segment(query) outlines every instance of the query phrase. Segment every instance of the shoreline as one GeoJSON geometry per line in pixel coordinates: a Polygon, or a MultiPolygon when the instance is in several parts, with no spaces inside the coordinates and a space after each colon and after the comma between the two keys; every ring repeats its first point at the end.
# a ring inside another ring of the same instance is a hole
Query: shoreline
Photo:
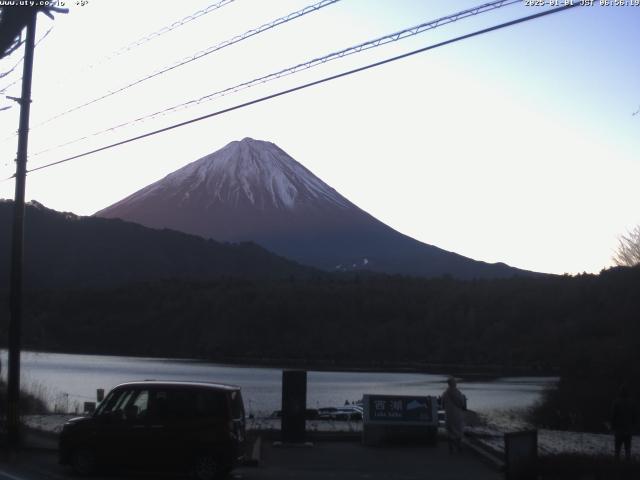
{"type": "MultiPolygon", "coordinates": [[[[55,349],[43,350],[23,348],[22,353],[82,355],[132,358],[139,359],[180,361],[196,363],[204,363],[232,367],[255,368],[268,368],[284,370],[291,369],[302,369],[310,371],[327,372],[401,373],[418,373],[438,375],[455,375],[468,382],[481,381],[513,376],[522,377],[560,377],[559,368],[536,368],[517,366],[431,363],[415,361],[389,362],[383,361],[339,361],[333,360],[244,357],[224,357],[210,358],[194,357],[190,358],[182,357],[138,355],[132,354],[77,351],[64,351],[55,349]]],[[[1,351],[6,352],[8,347],[2,346],[1,351]]]]}

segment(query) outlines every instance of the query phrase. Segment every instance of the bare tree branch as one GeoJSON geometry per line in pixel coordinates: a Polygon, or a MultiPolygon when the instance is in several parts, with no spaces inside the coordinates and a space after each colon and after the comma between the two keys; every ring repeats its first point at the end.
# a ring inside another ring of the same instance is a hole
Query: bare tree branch
{"type": "Polygon", "coordinates": [[[640,225],[639,225],[625,235],[621,235],[619,238],[619,245],[613,257],[614,263],[619,266],[632,266],[640,264],[640,225]]]}

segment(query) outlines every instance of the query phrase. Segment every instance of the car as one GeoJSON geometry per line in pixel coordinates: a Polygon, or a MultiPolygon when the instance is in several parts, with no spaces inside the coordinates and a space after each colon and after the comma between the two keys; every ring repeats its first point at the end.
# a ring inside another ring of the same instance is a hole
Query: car
{"type": "Polygon", "coordinates": [[[320,418],[325,418],[329,417],[332,413],[335,413],[338,409],[335,407],[322,407],[324,408],[319,408],[318,411],[320,418]]]}
{"type": "Polygon", "coordinates": [[[353,405],[351,406],[347,406],[335,408],[336,407],[327,407],[319,409],[319,418],[326,420],[351,421],[361,421],[363,417],[363,409],[359,406],[353,405]]]}
{"type": "Polygon", "coordinates": [[[245,449],[245,412],[240,388],[236,386],[201,382],[140,381],[121,384],[114,388],[98,406],[91,416],[71,419],[64,425],[59,438],[59,463],[71,466],[78,474],[89,475],[105,467],[121,467],[148,470],[162,470],[173,468],[188,471],[198,480],[209,480],[225,477],[242,459],[245,449]]]}
{"type": "MultiPolygon", "coordinates": [[[[305,419],[308,420],[314,420],[318,418],[319,418],[319,413],[317,409],[306,409],[305,412],[305,419]]],[[[280,410],[274,410],[269,417],[269,418],[276,419],[281,419],[282,417],[282,411],[280,410]]]]}

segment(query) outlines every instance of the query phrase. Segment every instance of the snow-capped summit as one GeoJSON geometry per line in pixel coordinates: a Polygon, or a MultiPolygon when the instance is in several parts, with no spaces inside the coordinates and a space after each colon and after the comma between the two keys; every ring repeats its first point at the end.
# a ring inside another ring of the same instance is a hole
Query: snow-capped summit
{"type": "Polygon", "coordinates": [[[218,201],[234,205],[248,203],[261,210],[272,208],[294,209],[302,204],[315,201],[326,201],[345,208],[349,206],[349,202],[273,143],[246,138],[232,142],[220,150],[192,163],[139,192],[125,201],[156,195],[170,187],[179,189],[183,194],[183,201],[190,200],[193,195],[206,194],[208,206],[218,201]]]}
{"type": "Polygon", "coordinates": [[[330,270],[362,269],[430,276],[448,274],[464,278],[510,276],[520,271],[502,264],[485,264],[417,241],[397,232],[354,205],[273,143],[246,138],[240,141],[234,141],[217,151],[185,166],[96,214],[103,217],[120,218],[156,228],[169,228],[222,241],[253,241],[278,254],[306,264],[330,270]]]}

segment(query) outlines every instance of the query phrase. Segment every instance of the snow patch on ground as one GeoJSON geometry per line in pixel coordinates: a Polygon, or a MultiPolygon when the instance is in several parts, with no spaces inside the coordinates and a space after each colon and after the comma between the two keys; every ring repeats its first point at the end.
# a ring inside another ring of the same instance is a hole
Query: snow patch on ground
{"type": "MultiPolygon", "coordinates": [[[[614,445],[613,434],[600,434],[538,429],[538,448],[540,456],[549,456],[563,454],[574,454],[588,456],[599,456],[614,455],[614,445]]],[[[525,412],[517,410],[495,410],[486,412],[482,415],[485,425],[465,428],[465,432],[468,436],[473,438],[490,450],[504,454],[504,433],[519,431],[535,428],[525,420],[525,412]]],[[[632,440],[632,457],[640,461],[640,436],[634,436],[632,440]]]]}
{"type": "MultiPolygon", "coordinates": [[[[22,417],[22,423],[27,427],[44,432],[56,434],[60,433],[64,424],[70,419],[79,417],[81,415],[73,414],[44,414],[42,415],[26,415],[22,417]]],[[[314,432],[330,432],[334,433],[347,432],[362,432],[362,421],[356,421],[309,420],[306,423],[307,431],[314,432]]],[[[281,420],[276,418],[255,417],[247,419],[247,430],[280,430],[281,420]]]]}
{"type": "Polygon", "coordinates": [[[21,417],[23,425],[29,428],[49,433],[59,434],[61,431],[64,424],[70,419],[79,417],[81,415],[75,414],[44,414],[42,415],[25,415],[21,417]]]}
{"type": "MultiPolygon", "coordinates": [[[[326,420],[306,420],[306,431],[311,432],[336,433],[358,433],[362,432],[362,421],[348,421],[326,420]]],[[[279,431],[281,426],[281,420],[276,418],[256,418],[247,419],[247,430],[268,430],[279,431]]]]}
{"type": "MultiPolygon", "coordinates": [[[[613,434],[597,434],[539,429],[538,434],[539,455],[548,456],[562,454],[576,454],[588,456],[614,455],[613,434]]],[[[504,453],[504,433],[528,429],[532,427],[524,420],[522,412],[511,410],[485,412],[481,417],[486,423],[480,426],[467,427],[465,431],[467,436],[471,437],[490,450],[500,453],[504,453]]],[[[22,418],[24,425],[30,428],[50,433],[58,434],[67,420],[79,416],[74,414],[52,414],[48,415],[27,415],[22,418]]],[[[307,431],[312,432],[347,433],[358,433],[362,431],[362,421],[349,422],[345,421],[315,420],[307,420],[306,425],[307,431]]],[[[247,419],[247,429],[252,430],[280,430],[280,419],[274,418],[255,417],[247,419]]],[[[640,460],[640,436],[634,436],[632,442],[632,455],[634,459],[640,460]]]]}

